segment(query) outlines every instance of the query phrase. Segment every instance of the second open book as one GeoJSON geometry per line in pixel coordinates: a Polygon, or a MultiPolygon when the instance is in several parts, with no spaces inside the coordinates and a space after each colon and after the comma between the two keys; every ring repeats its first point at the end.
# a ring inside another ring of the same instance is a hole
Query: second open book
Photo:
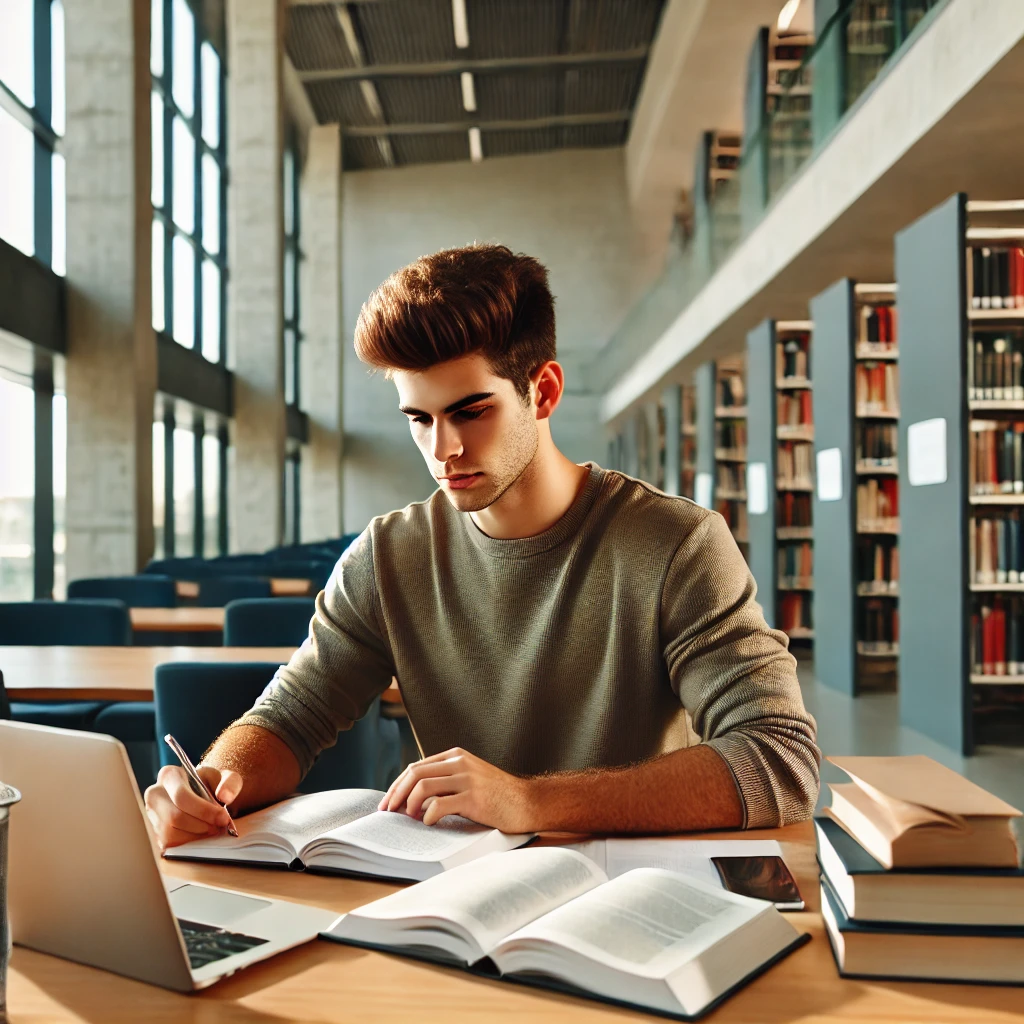
{"type": "Polygon", "coordinates": [[[770,903],[730,893],[691,876],[656,868],[638,868],[611,879],[591,860],[574,850],[542,846],[483,857],[344,914],[323,937],[347,943],[389,950],[523,983],[551,987],[683,1018],[697,1017],[805,939],[770,903]]]}
{"type": "Polygon", "coordinates": [[[512,850],[533,838],[533,834],[508,834],[450,815],[431,827],[404,814],[377,811],[378,805],[385,794],[377,790],[343,789],[294,797],[235,820],[238,838],[225,835],[195,841],[166,851],[165,857],[221,861],[378,876],[418,881],[490,853],[512,850]]]}

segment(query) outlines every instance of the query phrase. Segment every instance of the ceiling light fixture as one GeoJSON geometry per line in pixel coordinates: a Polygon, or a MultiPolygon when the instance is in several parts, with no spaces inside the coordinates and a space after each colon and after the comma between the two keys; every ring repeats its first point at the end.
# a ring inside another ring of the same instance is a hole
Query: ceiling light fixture
{"type": "Polygon", "coordinates": [[[460,77],[463,106],[467,112],[475,112],[477,108],[474,79],[471,72],[462,72],[460,77]]]}
{"type": "Polygon", "coordinates": [[[777,22],[777,27],[780,31],[784,31],[788,30],[793,20],[800,5],[801,0],[787,0],[779,14],[777,22]]]}
{"type": "Polygon", "coordinates": [[[457,48],[464,49],[469,47],[469,37],[467,16],[465,0],[452,0],[452,12],[455,44],[457,48]]]}
{"type": "Polygon", "coordinates": [[[469,139],[470,155],[472,162],[482,162],[483,156],[481,134],[479,127],[470,127],[468,133],[469,139]]]}

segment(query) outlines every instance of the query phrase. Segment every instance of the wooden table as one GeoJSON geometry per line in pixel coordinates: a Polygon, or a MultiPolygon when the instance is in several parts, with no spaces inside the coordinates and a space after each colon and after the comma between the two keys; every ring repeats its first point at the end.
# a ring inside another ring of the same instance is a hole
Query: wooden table
{"type": "MultiPolygon", "coordinates": [[[[472,1022],[508,1024],[611,1024],[622,1021],[658,1021],[662,1018],[467,975],[461,972],[375,952],[316,941],[249,968],[201,993],[185,996],[17,947],[13,952],[7,1005],[11,1024],[119,1024],[187,1022],[206,1024],[279,1024],[286,1021],[468,1024],[472,1022]]],[[[774,1024],[840,1022],[847,1024],[975,1024],[1024,1020],[1023,989],[917,983],[873,983],[839,979],[821,923],[811,824],[807,823],[785,829],[737,834],[737,838],[779,839],[809,907],[808,911],[787,915],[795,926],[812,934],[813,940],[746,987],[706,1019],[712,1023],[774,1024]]],[[[165,862],[169,874],[267,896],[284,898],[343,912],[396,890],[393,884],[232,866],[165,862]]]]}
{"type": "Polygon", "coordinates": [[[223,607],[138,608],[132,607],[130,611],[132,626],[135,631],[184,632],[214,632],[223,631],[225,612],[223,607]]]}
{"type": "Polygon", "coordinates": [[[153,701],[154,670],[157,665],[169,662],[199,661],[206,662],[258,661],[287,663],[295,649],[291,647],[103,647],[12,646],[0,648],[0,667],[10,699],[19,701],[42,700],[92,700],[153,701]]]}
{"type": "MultiPolygon", "coordinates": [[[[272,596],[308,596],[311,591],[311,582],[306,579],[280,578],[270,578],[271,592],[272,596]]],[[[199,583],[191,581],[178,580],[176,584],[176,592],[178,597],[187,598],[197,598],[199,594],[199,583]]]]}

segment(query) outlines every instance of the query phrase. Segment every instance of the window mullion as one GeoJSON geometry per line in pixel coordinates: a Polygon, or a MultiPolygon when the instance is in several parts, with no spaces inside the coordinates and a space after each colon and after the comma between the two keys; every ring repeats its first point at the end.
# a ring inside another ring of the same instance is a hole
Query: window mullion
{"type": "Polygon", "coordinates": [[[193,348],[198,352],[202,352],[202,316],[203,310],[202,277],[203,249],[202,241],[203,219],[202,183],[201,172],[203,151],[202,136],[202,93],[200,55],[203,36],[198,12],[193,11],[195,22],[193,37],[193,116],[191,126],[195,142],[195,150],[193,171],[194,185],[194,236],[196,240],[196,256],[193,268],[194,281],[193,286],[193,348]]]}

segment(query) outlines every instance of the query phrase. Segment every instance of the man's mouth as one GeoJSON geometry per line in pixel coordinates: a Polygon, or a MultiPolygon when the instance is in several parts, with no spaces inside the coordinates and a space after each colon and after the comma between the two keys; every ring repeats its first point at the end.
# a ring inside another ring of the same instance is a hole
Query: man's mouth
{"type": "Polygon", "coordinates": [[[481,472],[466,474],[452,474],[437,478],[453,489],[462,489],[471,485],[477,480],[483,476],[481,472]]]}

